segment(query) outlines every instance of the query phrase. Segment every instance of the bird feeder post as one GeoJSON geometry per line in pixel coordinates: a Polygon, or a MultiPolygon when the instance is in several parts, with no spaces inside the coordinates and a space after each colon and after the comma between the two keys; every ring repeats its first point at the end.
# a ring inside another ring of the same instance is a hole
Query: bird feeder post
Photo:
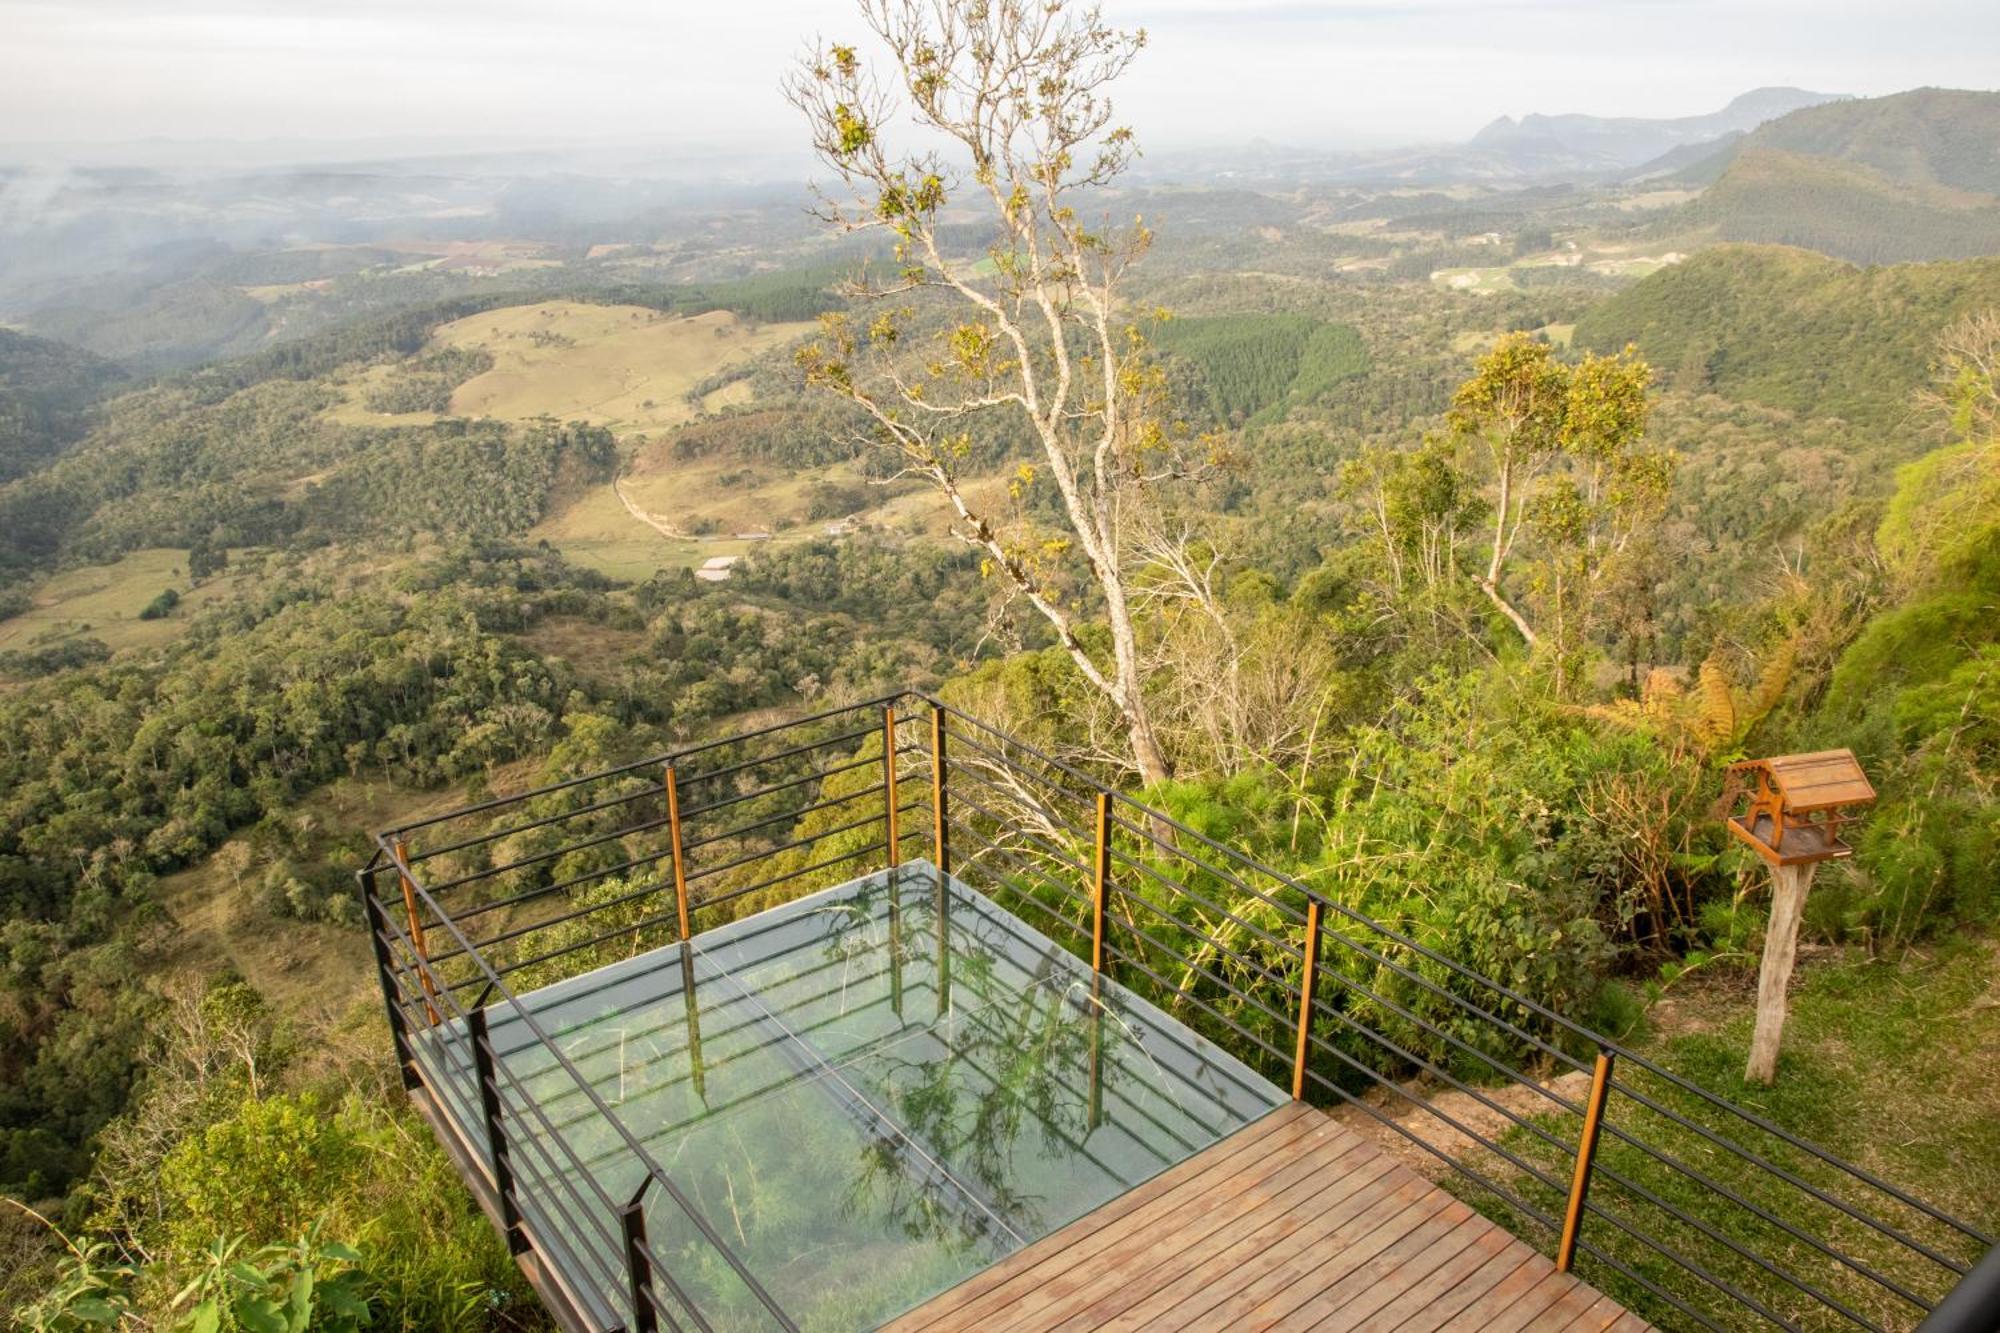
{"type": "Polygon", "coordinates": [[[1799,928],[1810,884],[1819,862],[1852,856],[1854,850],[1840,838],[1841,828],[1877,797],[1850,750],[1845,749],[1746,761],[1732,766],[1727,801],[1734,802],[1750,777],[1757,786],[1745,811],[1727,817],[1729,832],[1755,849],[1772,870],[1773,902],[1760,969],[1755,1027],[1745,1073],[1747,1080],[1768,1085],[1774,1081],[1799,928]]]}

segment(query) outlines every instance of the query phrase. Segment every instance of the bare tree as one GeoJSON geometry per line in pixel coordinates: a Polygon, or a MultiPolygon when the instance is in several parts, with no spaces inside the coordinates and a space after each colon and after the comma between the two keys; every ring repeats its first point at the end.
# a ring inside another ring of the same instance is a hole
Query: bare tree
{"type": "Polygon", "coordinates": [[[1091,226],[1079,212],[1082,197],[1115,181],[1136,153],[1132,131],[1114,123],[1107,91],[1144,45],[1144,35],[1108,28],[1097,7],[1052,0],[861,0],[860,15],[889,58],[879,79],[853,46],[821,44],[786,81],[786,94],[810,121],[816,152],[844,184],[848,198],[821,197],[821,217],[843,233],[879,232],[894,242],[894,271],[856,281],[851,294],[870,303],[867,316],[832,315],[799,360],[810,381],[857,403],[873,426],[873,441],[938,490],[952,509],[954,534],[983,553],[985,567],[1046,620],[1082,676],[1116,710],[1141,779],[1154,781],[1172,774],[1147,698],[1130,581],[1131,527],[1150,487],[1197,472],[1207,461],[1167,417],[1163,376],[1119,307],[1119,283],[1151,243],[1144,224],[1091,226]],[[1026,425],[1038,456],[1017,478],[1024,490],[1044,480],[1054,488],[1060,528],[1038,532],[1026,518],[1000,519],[967,490],[972,433],[1006,417],[1026,425]],[[995,233],[981,260],[949,239],[947,211],[960,236],[975,219],[995,233]],[[941,303],[952,315],[933,345],[912,346],[914,325],[941,303]],[[1080,632],[1093,601],[1108,625],[1108,652],[1090,647],[1080,632]],[[891,146],[896,124],[920,147],[891,146]]]}

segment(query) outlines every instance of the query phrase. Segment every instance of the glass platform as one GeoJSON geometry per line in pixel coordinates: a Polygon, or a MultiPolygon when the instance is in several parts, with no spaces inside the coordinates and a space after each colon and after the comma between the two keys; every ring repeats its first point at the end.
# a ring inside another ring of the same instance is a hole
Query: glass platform
{"type": "MultiPolygon", "coordinates": [[[[523,1003],[597,1095],[593,1101],[504,1002],[489,1011],[513,1163],[529,1225],[567,1252],[563,1270],[608,1327],[626,1320],[623,1238],[608,1207],[577,1208],[576,1195],[623,1203],[647,1180],[619,1127],[639,1142],[675,1187],[802,1330],[874,1328],[1283,1105],[1284,1092],[960,882],[915,861],[527,994],[523,1003]]],[[[657,1181],[643,1195],[647,1238],[669,1277],[717,1330],[770,1327],[770,1316],[657,1181]]],[[[463,1028],[449,1023],[420,1038],[455,1067],[469,1064],[463,1028]]],[[[479,1110],[447,1092],[448,1111],[478,1140],[479,1110]]]]}

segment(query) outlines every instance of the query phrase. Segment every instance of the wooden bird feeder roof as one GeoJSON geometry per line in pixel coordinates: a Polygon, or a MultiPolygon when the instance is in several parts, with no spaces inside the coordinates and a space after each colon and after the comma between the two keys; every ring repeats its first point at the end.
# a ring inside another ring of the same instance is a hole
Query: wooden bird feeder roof
{"type": "Polygon", "coordinates": [[[1757,783],[1748,810],[1728,817],[1729,830],[1774,865],[1797,865],[1850,856],[1854,850],[1839,837],[1842,827],[1878,796],[1850,750],[1841,749],[1745,761],[1731,766],[1732,795],[1752,775],[1757,783]]]}

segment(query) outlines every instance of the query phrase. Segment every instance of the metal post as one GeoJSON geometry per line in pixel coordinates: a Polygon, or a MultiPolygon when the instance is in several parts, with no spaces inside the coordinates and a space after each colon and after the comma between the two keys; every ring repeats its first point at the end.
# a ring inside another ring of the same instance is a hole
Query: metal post
{"type": "Polygon", "coordinates": [[[1293,1100],[1303,1100],[1310,1053],[1309,1040],[1315,1005],[1322,927],[1322,904],[1317,897],[1308,899],[1306,930],[1303,951],[1303,967],[1292,1088],[1293,1100]]]}
{"type": "Polygon", "coordinates": [[[893,874],[900,864],[900,843],[896,762],[895,711],[893,705],[884,706],[884,783],[886,823],[887,869],[893,874]]]}
{"type": "Polygon", "coordinates": [[[388,945],[386,920],[374,890],[377,869],[370,868],[356,873],[357,887],[361,896],[365,923],[370,935],[385,1007],[403,1084],[407,1091],[416,1089],[420,1083],[410,1045],[406,1021],[398,1000],[401,988],[394,978],[393,959],[388,945]]]}
{"type": "Polygon", "coordinates": [[[941,707],[933,705],[931,718],[932,778],[932,798],[934,833],[934,862],[941,877],[950,874],[950,863],[946,798],[946,783],[947,765],[945,715],[941,707]]]}
{"type": "Polygon", "coordinates": [[[394,845],[395,857],[405,905],[410,938],[416,957],[419,980],[426,997],[425,1005],[428,1021],[433,1027],[440,1022],[440,1014],[435,1005],[436,989],[428,970],[428,951],[416,895],[414,880],[410,871],[407,844],[399,838],[394,845]]]}
{"type": "Polygon", "coordinates": [[[646,1232],[642,1199],[651,1180],[650,1174],[632,1199],[618,1209],[624,1239],[632,1305],[634,1333],[658,1333],[658,1314],[652,1297],[652,1268],[646,1247],[646,1232]]]}
{"type": "Polygon", "coordinates": [[[691,938],[690,918],[685,869],[681,820],[679,807],[675,764],[670,762],[666,765],[664,782],[667,799],[672,862],[680,939],[685,941],[691,938]]]}
{"type": "Polygon", "coordinates": [[[1102,994],[1102,977],[1093,974],[1090,1003],[1092,1007],[1089,1051],[1090,1067],[1087,1112],[1087,1130],[1093,1132],[1101,1126],[1103,1121],[1102,1055],[1103,1032],[1106,1010],[1102,994]]]}
{"type": "Polygon", "coordinates": [[[1597,1055],[1585,1108],[1584,1120],[1556,1260],[1557,1272],[1568,1272],[1572,1267],[1589,1187],[1596,1148],[1609,1089],[1614,1057],[1609,1050],[1601,1049],[1597,1055]]]}
{"type": "Polygon", "coordinates": [[[1107,897],[1111,870],[1110,857],[1111,795],[1107,792],[1098,792],[1096,799],[1096,832],[1092,902],[1092,964],[1094,972],[1101,974],[1105,967],[1105,952],[1104,933],[1107,897]]]}
{"type": "Polygon", "coordinates": [[[502,1110],[485,1006],[473,1009],[467,1017],[468,1033],[471,1040],[480,1101],[496,1189],[499,1197],[503,1233],[510,1252],[518,1255],[528,1248],[516,1201],[509,1153],[501,1119],[502,1110]]]}

